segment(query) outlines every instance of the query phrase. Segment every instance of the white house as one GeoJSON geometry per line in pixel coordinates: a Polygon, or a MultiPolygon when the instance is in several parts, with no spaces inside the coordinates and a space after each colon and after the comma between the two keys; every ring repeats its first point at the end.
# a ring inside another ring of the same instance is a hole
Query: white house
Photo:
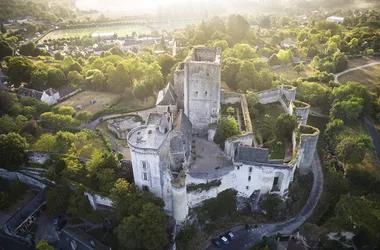
{"type": "Polygon", "coordinates": [[[335,16],[331,16],[327,18],[326,21],[333,22],[339,24],[339,23],[343,23],[344,19],[344,17],[335,16]]]}
{"type": "Polygon", "coordinates": [[[289,39],[284,39],[286,40],[281,41],[281,47],[285,48],[289,48],[293,47],[291,48],[296,48],[296,42],[293,41],[289,39]]]}
{"type": "Polygon", "coordinates": [[[60,98],[60,95],[58,91],[51,88],[47,90],[41,91],[30,89],[24,87],[20,87],[17,92],[21,97],[31,97],[37,99],[41,101],[50,104],[48,105],[53,105],[57,103],[60,98]]]}

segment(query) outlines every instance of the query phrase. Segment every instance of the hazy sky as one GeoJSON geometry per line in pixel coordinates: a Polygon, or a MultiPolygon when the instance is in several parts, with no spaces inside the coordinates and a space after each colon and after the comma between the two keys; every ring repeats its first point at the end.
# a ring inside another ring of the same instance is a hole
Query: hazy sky
{"type": "Polygon", "coordinates": [[[81,9],[97,9],[103,11],[124,11],[149,10],[156,10],[158,6],[163,5],[167,5],[184,3],[189,2],[193,3],[203,1],[201,0],[77,0],[76,3],[77,7],[81,9]]]}

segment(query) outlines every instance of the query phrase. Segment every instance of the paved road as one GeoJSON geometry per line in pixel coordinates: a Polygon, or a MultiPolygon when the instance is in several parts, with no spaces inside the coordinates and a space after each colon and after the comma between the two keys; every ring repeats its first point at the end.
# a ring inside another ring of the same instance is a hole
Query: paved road
{"type": "MultiPolygon", "coordinates": [[[[273,224],[267,224],[259,225],[259,228],[256,230],[252,230],[239,229],[235,231],[236,239],[227,245],[223,246],[223,249],[230,250],[239,250],[248,249],[260,242],[263,236],[267,236],[274,235],[278,233],[285,234],[290,234],[301,226],[311,215],[318,202],[322,192],[323,186],[323,174],[322,169],[319,158],[318,154],[316,151],[312,165],[312,171],[314,176],[313,187],[306,204],[298,215],[290,220],[285,222],[273,224]]],[[[207,249],[211,250],[218,249],[211,245],[210,247],[208,243],[203,249],[207,249]]]]}
{"type": "Polygon", "coordinates": [[[342,72],[338,73],[334,75],[334,82],[339,83],[338,79],[340,76],[353,71],[364,68],[373,66],[379,64],[380,64],[380,61],[376,61],[378,62],[375,62],[368,64],[360,66],[353,68],[348,69],[342,72]]]}
{"type": "Polygon", "coordinates": [[[373,141],[377,154],[377,155],[380,160],[380,137],[376,129],[371,121],[366,117],[364,117],[365,124],[368,130],[371,137],[372,137],[373,141]]]}

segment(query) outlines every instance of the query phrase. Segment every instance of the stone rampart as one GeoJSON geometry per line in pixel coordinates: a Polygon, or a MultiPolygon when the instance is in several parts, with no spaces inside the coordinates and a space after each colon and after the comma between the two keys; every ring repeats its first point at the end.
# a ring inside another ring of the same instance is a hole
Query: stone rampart
{"type": "Polygon", "coordinates": [[[310,110],[310,105],[306,103],[298,101],[294,101],[293,104],[294,113],[297,117],[300,124],[302,125],[306,125],[307,123],[308,117],[310,110]]]}
{"type": "Polygon", "coordinates": [[[172,200],[173,212],[173,216],[176,221],[182,222],[186,220],[188,213],[188,208],[189,210],[187,199],[187,195],[186,184],[185,186],[179,187],[172,186],[172,200]]]}
{"type": "Polygon", "coordinates": [[[282,92],[286,97],[289,101],[294,101],[296,96],[296,92],[297,88],[293,86],[283,85],[282,88],[282,92]]]}
{"type": "Polygon", "coordinates": [[[222,104],[229,104],[240,103],[242,98],[242,95],[237,93],[231,92],[229,92],[221,91],[221,95],[220,102],[222,104]]]}
{"type": "Polygon", "coordinates": [[[94,210],[98,210],[99,209],[99,205],[107,207],[113,207],[112,204],[113,204],[112,200],[107,197],[103,197],[99,195],[95,194],[92,194],[88,192],[84,192],[84,194],[88,199],[91,205],[94,210]]]}
{"type": "Polygon", "coordinates": [[[281,91],[280,89],[276,89],[272,90],[267,90],[259,92],[257,94],[259,98],[259,102],[262,104],[267,104],[276,102],[279,100],[281,91]]]}
{"type": "Polygon", "coordinates": [[[300,158],[299,163],[300,173],[302,174],[306,174],[311,170],[311,166],[319,137],[320,131],[316,128],[309,126],[301,125],[300,128],[300,137],[299,156],[300,158]]]}

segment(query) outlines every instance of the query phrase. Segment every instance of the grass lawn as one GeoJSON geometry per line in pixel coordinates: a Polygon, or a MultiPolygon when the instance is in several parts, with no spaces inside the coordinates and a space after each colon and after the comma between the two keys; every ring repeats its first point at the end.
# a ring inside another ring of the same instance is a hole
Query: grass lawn
{"type": "Polygon", "coordinates": [[[275,104],[265,105],[265,112],[255,117],[251,117],[253,124],[254,128],[256,128],[256,133],[260,133],[262,135],[263,130],[272,130],[272,135],[267,138],[268,141],[266,143],[269,149],[270,159],[285,159],[285,152],[286,144],[284,138],[277,138],[275,131],[276,131],[276,125],[278,117],[283,113],[284,113],[279,103],[275,104]]]}
{"type": "Polygon", "coordinates": [[[360,66],[371,63],[375,62],[375,61],[380,59],[379,57],[361,57],[359,58],[350,59],[349,61],[348,68],[352,68],[360,66]]]}
{"type": "Polygon", "coordinates": [[[156,96],[152,96],[148,98],[143,102],[136,98],[133,98],[132,100],[124,98],[119,101],[114,107],[116,109],[128,109],[132,110],[141,109],[146,109],[150,108],[154,106],[156,102],[156,96]]]}
{"type": "MultiPolygon", "coordinates": [[[[380,163],[376,153],[375,149],[369,149],[362,163],[358,164],[355,164],[354,168],[355,167],[361,168],[374,173],[377,177],[378,178],[380,178],[380,163]]],[[[358,135],[361,134],[369,135],[367,128],[365,126],[364,121],[359,121],[355,124],[351,125],[346,125],[344,130],[339,134],[339,136],[346,137],[350,137],[357,138],[358,135]]],[[[347,166],[350,167],[354,167],[352,166],[347,166]]]]}
{"type": "Polygon", "coordinates": [[[348,82],[349,81],[354,81],[359,82],[364,85],[367,86],[370,91],[375,91],[376,87],[380,84],[380,63],[379,65],[375,65],[373,66],[360,69],[350,72],[339,77],[339,82],[344,83],[348,82]]]}
{"type": "Polygon", "coordinates": [[[313,69],[308,66],[310,65],[305,65],[305,70],[299,73],[299,74],[293,70],[294,66],[285,67],[273,70],[273,72],[279,75],[283,75],[284,77],[285,78],[289,80],[294,80],[300,78],[298,77],[306,78],[314,74],[315,73],[313,69]]]}
{"type": "Polygon", "coordinates": [[[120,145],[125,146],[123,147],[128,147],[128,143],[127,140],[122,140],[117,137],[114,133],[108,130],[106,121],[102,121],[96,128],[98,129],[102,132],[107,134],[108,135],[113,139],[120,145]]]}
{"type": "Polygon", "coordinates": [[[82,105],[83,109],[88,111],[93,114],[97,113],[103,109],[103,105],[107,104],[110,105],[114,103],[119,99],[119,95],[114,93],[106,92],[102,92],[86,90],[86,91],[81,92],[74,96],[59,104],[57,105],[62,106],[70,106],[74,108],[75,110],[78,105],[82,105]],[[95,104],[91,105],[89,101],[94,100],[97,102],[95,104]]]}
{"type": "Polygon", "coordinates": [[[86,28],[69,29],[52,31],[40,40],[41,41],[50,39],[54,39],[74,37],[79,37],[88,36],[94,33],[107,33],[114,32],[119,36],[132,35],[133,32],[140,33],[149,33],[153,31],[147,25],[116,25],[114,26],[86,28]]]}

